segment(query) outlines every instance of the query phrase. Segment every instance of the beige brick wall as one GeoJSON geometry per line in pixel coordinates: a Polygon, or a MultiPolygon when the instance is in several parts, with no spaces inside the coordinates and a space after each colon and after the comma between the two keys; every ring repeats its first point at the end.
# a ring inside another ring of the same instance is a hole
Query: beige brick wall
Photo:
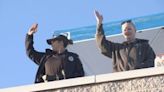
{"type": "Polygon", "coordinates": [[[69,88],[69,87],[67,88],[57,89],[49,91],[44,91],[47,92],[164,92],[164,75],[156,75],[158,76],[153,76],[138,78],[128,79],[124,80],[114,81],[107,82],[94,84],[79,86],[69,88]]]}

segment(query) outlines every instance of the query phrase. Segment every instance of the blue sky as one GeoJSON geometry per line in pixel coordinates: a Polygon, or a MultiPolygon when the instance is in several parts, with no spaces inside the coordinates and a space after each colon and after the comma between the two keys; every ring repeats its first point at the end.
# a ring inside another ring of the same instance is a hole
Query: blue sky
{"type": "Polygon", "coordinates": [[[39,51],[44,51],[44,49],[50,47],[46,43],[46,39],[51,37],[54,30],[59,30],[66,29],[75,28],[92,25],[96,24],[95,18],[93,12],[95,9],[99,11],[103,14],[104,18],[104,22],[109,22],[118,21],[123,19],[132,18],[148,15],[162,13],[164,12],[164,0],[0,0],[0,33],[1,31],[0,42],[1,42],[0,49],[1,53],[0,54],[1,59],[0,62],[0,88],[30,84],[32,84],[34,81],[35,74],[38,67],[26,56],[24,43],[26,34],[30,26],[34,23],[38,23],[39,27],[38,31],[35,35],[35,48],[39,51]]]}

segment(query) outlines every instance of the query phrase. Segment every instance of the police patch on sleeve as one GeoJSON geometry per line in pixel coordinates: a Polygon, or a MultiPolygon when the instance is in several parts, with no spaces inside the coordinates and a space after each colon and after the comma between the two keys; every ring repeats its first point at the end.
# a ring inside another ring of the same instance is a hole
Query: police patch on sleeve
{"type": "Polygon", "coordinates": [[[69,56],[68,59],[70,61],[74,61],[74,57],[73,56],[69,56]]]}

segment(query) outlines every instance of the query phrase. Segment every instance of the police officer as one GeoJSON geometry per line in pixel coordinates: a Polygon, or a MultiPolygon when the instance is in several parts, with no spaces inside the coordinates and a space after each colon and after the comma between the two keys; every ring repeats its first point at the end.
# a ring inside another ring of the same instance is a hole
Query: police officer
{"type": "Polygon", "coordinates": [[[25,44],[26,48],[26,52],[29,58],[35,63],[40,66],[39,67],[36,75],[35,82],[35,83],[39,83],[41,82],[59,80],[71,78],[80,77],[84,76],[84,72],[83,67],[78,55],[72,52],[70,52],[66,49],[67,45],[73,44],[73,41],[69,39],[67,33],[64,33],[57,35],[54,34],[52,38],[47,40],[47,43],[52,46],[52,50],[47,48],[45,52],[39,52],[34,49],[33,44],[34,44],[33,39],[33,35],[36,31],[37,33],[38,24],[33,24],[29,30],[26,36],[25,44]]]}

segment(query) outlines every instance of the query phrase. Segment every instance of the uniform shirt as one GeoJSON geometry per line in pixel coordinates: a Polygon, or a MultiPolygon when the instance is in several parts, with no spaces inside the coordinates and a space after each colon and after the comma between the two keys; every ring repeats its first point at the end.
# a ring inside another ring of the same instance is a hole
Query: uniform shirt
{"type": "Polygon", "coordinates": [[[46,75],[50,75],[51,76],[55,75],[60,72],[61,72],[62,68],[62,62],[64,62],[64,59],[65,55],[53,55],[46,61],[45,66],[45,71],[46,75]]]}

